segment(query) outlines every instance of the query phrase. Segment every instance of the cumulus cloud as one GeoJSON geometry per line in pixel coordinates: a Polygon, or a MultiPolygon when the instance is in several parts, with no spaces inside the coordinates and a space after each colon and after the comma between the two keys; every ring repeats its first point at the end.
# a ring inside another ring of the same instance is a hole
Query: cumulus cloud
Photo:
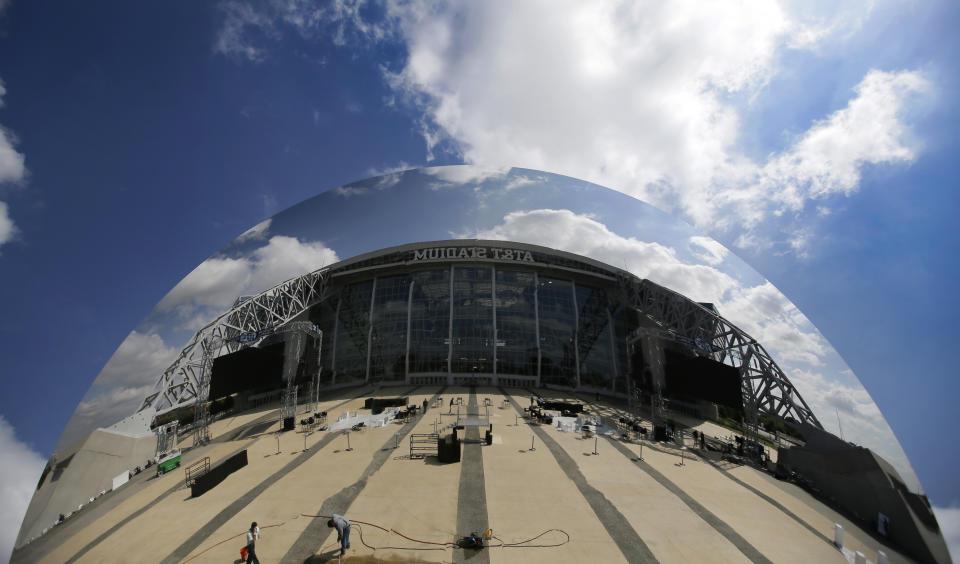
{"type": "Polygon", "coordinates": [[[224,17],[213,46],[214,53],[257,64],[268,58],[271,44],[280,39],[285,31],[292,31],[303,37],[312,37],[322,32],[328,35],[334,44],[340,46],[345,45],[350,38],[361,37],[377,40],[383,39],[389,30],[384,26],[367,22],[360,13],[364,5],[364,0],[339,0],[320,5],[309,0],[269,0],[262,2],[250,2],[239,0],[227,0],[218,5],[224,17]]]}
{"type": "Polygon", "coordinates": [[[152,383],[174,359],[179,351],[167,345],[159,335],[151,333],[140,333],[134,329],[121,344],[100,373],[95,382],[97,386],[107,386],[119,384],[127,385],[152,383]]]}
{"type": "MultiPolygon", "coordinates": [[[[15,149],[16,139],[14,134],[0,124],[0,185],[11,183],[15,184],[23,182],[27,174],[24,155],[15,149]]],[[[6,202],[0,201],[0,246],[12,240],[18,232],[17,228],[10,215],[8,206],[6,202]]],[[[0,78],[0,109],[4,106],[3,97],[6,93],[6,87],[0,78]]],[[[0,1],[0,12],[4,11],[4,3],[0,1]]]]}
{"type": "Polygon", "coordinates": [[[829,346],[802,313],[778,290],[769,281],[757,286],[735,289],[716,304],[721,314],[741,329],[755,338],[773,353],[778,361],[790,361],[815,366],[820,366],[829,346]]]}
{"type": "Polygon", "coordinates": [[[729,252],[722,244],[708,237],[700,236],[692,236],[689,241],[692,252],[700,259],[709,264],[715,266],[723,262],[729,252]]]}
{"type": "Polygon", "coordinates": [[[347,198],[355,196],[364,195],[377,191],[382,191],[391,188],[399,183],[402,178],[402,171],[407,169],[409,166],[402,162],[398,167],[385,170],[370,169],[369,173],[376,178],[344,186],[337,187],[333,191],[334,194],[347,198]]]}
{"type": "Polygon", "coordinates": [[[176,311],[185,319],[189,319],[187,328],[196,329],[232,305],[237,297],[261,292],[287,279],[315,270],[339,260],[337,253],[320,242],[303,242],[293,237],[276,235],[269,238],[267,243],[240,257],[215,256],[206,260],[176,285],[161,301],[157,307],[161,312],[176,311]]]}
{"type": "Polygon", "coordinates": [[[253,62],[260,62],[267,56],[264,48],[256,46],[248,37],[252,30],[268,36],[275,36],[276,33],[272,17],[257,10],[249,3],[231,1],[221,3],[220,8],[224,14],[224,20],[213,47],[214,52],[226,56],[244,59],[253,62]]]}
{"type": "Polygon", "coordinates": [[[933,506],[933,509],[952,558],[955,560],[960,557],[960,505],[954,504],[948,507],[943,507],[933,506]]]}
{"type": "Polygon", "coordinates": [[[109,426],[136,411],[145,397],[152,392],[158,378],[177,356],[179,349],[167,345],[159,335],[152,333],[144,333],[134,330],[125,339],[101,371],[91,388],[79,404],[58,442],[57,449],[68,446],[95,428],[109,426]]]}
{"type": "Polygon", "coordinates": [[[235,241],[235,243],[240,243],[255,240],[265,239],[269,233],[269,229],[272,223],[272,218],[269,218],[252,227],[240,235],[235,241]]]}
{"type": "MultiPolygon", "coordinates": [[[[675,2],[654,6],[626,2],[570,3],[483,2],[440,6],[427,2],[389,3],[387,21],[393,24],[409,55],[401,68],[386,72],[387,80],[399,97],[422,113],[421,127],[429,156],[443,146],[471,164],[496,167],[512,165],[549,170],[598,182],[683,214],[699,226],[716,231],[751,231],[765,222],[779,222],[780,238],[791,239],[792,229],[782,211],[803,209],[809,202],[856,191],[864,165],[912,162],[918,153],[905,116],[913,98],[931,87],[919,71],[870,71],[856,87],[847,106],[814,123],[790,145],[756,161],[738,146],[743,111],[736,100],[757,96],[779,70],[778,60],[785,49],[816,46],[819,41],[858,29],[870,3],[849,5],[826,14],[802,5],[786,6],[771,2],[748,2],[737,10],[695,2],[675,2]]],[[[755,233],[738,239],[742,244],[763,244],[768,236],[755,233]]]]}
{"type": "Polygon", "coordinates": [[[707,265],[691,264],[680,259],[675,250],[659,243],[641,241],[635,238],[618,235],[597,219],[567,210],[537,209],[537,210],[512,212],[505,216],[501,223],[491,228],[460,234],[461,237],[519,241],[551,247],[595,258],[666,286],[698,301],[718,301],[738,284],[728,275],[707,265]]]}
{"type": "MultiPolygon", "coordinates": [[[[134,413],[140,406],[146,396],[153,391],[155,382],[139,386],[112,386],[102,390],[96,389],[80,403],[58,444],[68,445],[88,432],[95,428],[109,426],[134,413]]],[[[163,366],[160,370],[152,375],[152,379],[156,380],[167,366],[163,366]]],[[[145,373],[141,373],[144,377],[149,376],[145,373]]]]}
{"type": "Polygon", "coordinates": [[[425,173],[436,178],[448,187],[464,184],[477,183],[481,183],[489,180],[503,178],[508,174],[511,168],[510,166],[492,167],[458,165],[453,166],[448,166],[423,169],[425,173]]]}
{"type": "Polygon", "coordinates": [[[857,192],[865,166],[913,162],[921,148],[911,131],[909,116],[918,98],[933,87],[920,70],[869,70],[853,90],[845,107],[796,128],[805,130],[761,159],[751,156],[740,146],[744,110],[779,73],[782,54],[797,49],[815,50],[832,45],[860,29],[873,8],[873,2],[826,3],[747,1],[737,9],[689,0],[653,6],[620,0],[587,3],[570,0],[518,3],[501,1],[443,4],[422,0],[384,3],[383,10],[365,10],[361,0],[343,0],[320,6],[301,0],[252,3],[231,0],[221,5],[225,18],[214,50],[253,61],[262,60],[266,49],[287,30],[308,37],[324,34],[336,44],[363,48],[385,40],[399,44],[407,55],[401,66],[384,69],[385,79],[394,93],[389,104],[404,103],[418,112],[417,127],[424,139],[428,162],[443,150],[469,163],[494,169],[515,166],[549,170],[597,182],[679,213],[705,230],[728,235],[738,246],[763,248],[775,244],[801,257],[808,255],[816,232],[797,230],[799,213],[814,221],[835,204],[831,199],[857,192]],[[364,12],[377,14],[376,22],[364,17],[364,12]]]}
{"type": "Polygon", "coordinates": [[[866,163],[909,162],[915,159],[918,148],[911,140],[904,124],[900,119],[905,106],[912,95],[922,93],[930,89],[929,81],[920,73],[914,71],[886,72],[871,70],[855,88],[856,97],[844,108],[815,124],[786,152],[767,163],[762,171],[769,186],[780,185],[780,199],[792,209],[799,209],[805,200],[821,198],[832,193],[848,194],[857,189],[861,175],[862,165],[866,163]]]}
{"type": "Polygon", "coordinates": [[[9,216],[8,207],[6,203],[0,200],[0,246],[13,239],[17,232],[17,227],[9,216]]]}
{"type": "Polygon", "coordinates": [[[35,490],[46,461],[40,454],[24,443],[17,439],[15,431],[2,415],[0,418],[0,464],[3,468],[3,479],[0,485],[0,501],[4,509],[0,514],[0,561],[6,562],[13,549],[22,521],[35,490]]]}

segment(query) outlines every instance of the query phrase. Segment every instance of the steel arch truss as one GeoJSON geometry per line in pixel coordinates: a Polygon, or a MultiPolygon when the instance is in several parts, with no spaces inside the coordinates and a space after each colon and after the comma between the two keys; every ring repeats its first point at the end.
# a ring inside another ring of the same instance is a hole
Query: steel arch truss
{"type": "Polygon", "coordinates": [[[626,303],[638,310],[658,327],[659,336],[682,342],[705,356],[739,369],[744,405],[762,414],[785,420],[793,420],[823,428],[810,408],[784,373],[760,343],[725,319],[714,310],[692,301],[678,293],[646,280],[639,280],[623,274],[619,281],[626,303]]]}
{"type": "Polygon", "coordinates": [[[198,331],[181,351],[176,359],[163,373],[158,380],[152,393],[146,397],[138,411],[151,407],[158,410],[190,404],[200,398],[206,399],[209,389],[209,372],[216,357],[236,351],[278,331],[324,297],[327,285],[327,269],[321,269],[284,282],[255,296],[237,298],[232,308],[198,331]]]}

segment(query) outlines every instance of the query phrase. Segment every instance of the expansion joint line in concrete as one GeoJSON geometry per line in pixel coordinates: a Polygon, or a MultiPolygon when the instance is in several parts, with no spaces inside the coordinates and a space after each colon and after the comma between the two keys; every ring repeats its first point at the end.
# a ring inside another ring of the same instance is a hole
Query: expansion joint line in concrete
{"type": "Polygon", "coordinates": [[[826,543],[833,545],[833,540],[828,537],[777,501],[754,487],[734,476],[728,471],[722,468],[712,461],[704,457],[705,461],[731,480],[769,503],[778,509],[804,527],[826,543]]]}
{"type": "Polygon", "coordinates": [[[661,473],[649,465],[636,460],[636,455],[619,441],[605,434],[605,437],[609,443],[619,452],[628,458],[660,484],[676,496],[696,514],[730,542],[753,563],[772,564],[772,562],[724,521],[711,512],[661,473]]]}
{"type": "MultiPolygon", "coordinates": [[[[466,442],[463,447],[458,493],[457,520],[457,534],[465,535],[474,532],[481,533],[486,530],[489,521],[486,501],[485,482],[479,427],[469,426],[463,431],[466,442]]],[[[454,563],[469,562],[475,564],[489,564],[490,560],[489,551],[468,549],[454,551],[454,563]]],[[[479,408],[475,386],[471,387],[467,407],[467,417],[479,417],[479,408]]]]}
{"type": "MultiPolygon", "coordinates": [[[[390,437],[382,447],[374,452],[373,458],[357,481],[325,500],[315,513],[321,515],[330,515],[334,513],[345,515],[352,504],[364,489],[368,481],[383,465],[395,451],[393,447],[397,438],[390,437]]],[[[314,556],[317,548],[323,546],[331,532],[324,519],[313,519],[282,558],[281,562],[302,562],[314,556]]],[[[397,433],[399,440],[403,440],[423,417],[424,411],[419,416],[405,423],[401,430],[397,433]]],[[[432,404],[446,388],[441,388],[428,400],[428,404],[432,404]]]]}
{"type": "MultiPolygon", "coordinates": [[[[331,432],[326,435],[308,451],[303,452],[290,462],[241,496],[212,518],[170,554],[162,562],[171,564],[183,560],[196,549],[215,532],[251,502],[258,497],[269,487],[300,466],[318,453],[335,438],[343,433],[331,432]]],[[[352,401],[366,394],[361,392],[329,409],[333,410],[352,401]]]]}
{"type": "MultiPolygon", "coordinates": [[[[566,475],[576,486],[628,562],[645,563],[654,563],[658,561],[644,541],[624,516],[604,494],[590,485],[574,460],[548,433],[536,426],[530,426],[531,429],[548,449],[566,475]]],[[[500,390],[519,414],[523,413],[522,407],[502,388],[500,390]]]]}

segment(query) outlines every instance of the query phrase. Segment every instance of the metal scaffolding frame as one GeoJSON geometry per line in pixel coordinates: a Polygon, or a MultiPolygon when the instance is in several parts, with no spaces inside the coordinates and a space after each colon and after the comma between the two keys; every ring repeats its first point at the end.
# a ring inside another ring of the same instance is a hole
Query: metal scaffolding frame
{"type": "Polygon", "coordinates": [[[640,280],[623,273],[618,279],[625,303],[634,308],[654,324],[655,328],[639,328],[626,338],[630,344],[647,335],[681,342],[704,356],[739,369],[740,373],[744,405],[753,412],[784,420],[811,424],[823,429],[821,424],[785,374],[760,343],[721,316],[718,312],[648,280],[640,280]]]}
{"type": "Polygon", "coordinates": [[[138,411],[153,407],[158,410],[187,405],[207,398],[213,359],[255,344],[265,337],[276,333],[313,305],[325,297],[328,279],[328,267],[286,281],[255,296],[237,298],[232,308],[198,331],[184,347],[176,359],[160,376],[152,393],[145,398],[138,411]]]}

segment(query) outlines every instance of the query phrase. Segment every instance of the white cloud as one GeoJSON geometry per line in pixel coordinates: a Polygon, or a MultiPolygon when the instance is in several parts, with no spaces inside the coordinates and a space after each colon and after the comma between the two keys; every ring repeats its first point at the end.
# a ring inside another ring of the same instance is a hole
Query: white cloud
{"type": "Polygon", "coordinates": [[[270,239],[269,243],[253,252],[252,285],[250,289],[257,292],[267,289],[285,280],[307,273],[338,261],[339,258],[334,250],[327,248],[322,242],[302,242],[295,238],[284,236],[275,236],[270,239]]]}
{"type": "Polygon", "coordinates": [[[14,430],[4,417],[0,415],[0,465],[3,469],[3,479],[0,483],[0,503],[4,509],[0,513],[0,561],[7,562],[14,547],[15,541],[28,506],[33,495],[46,461],[42,456],[17,438],[14,430]]]}
{"type": "Polygon", "coordinates": [[[716,304],[721,315],[762,343],[774,356],[780,362],[787,361],[801,363],[812,366],[820,366],[829,346],[802,313],[778,290],[769,281],[757,286],[736,289],[716,304]]]}
{"type": "Polygon", "coordinates": [[[333,191],[334,194],[347,198],[355,196],[370,194],[375,191],[382,191],[391,188],[399,183],[402,178],[402,172],[408,168],[407,163],[401,162],[398,166],[387,170],[369,169],[368,173],[376,178],[344,186],[337,187],[333,191]]]}
{"type": "Polygon", "coordinates": [[[25,156],[21,153],[17,152],[14,146],[16,143],[16,137],[8,130],[0,126],[0,184],[5,183],[18,183],[23,181],[28,173],[25,164],[25,156]]]}
{"type": "Polygon", "coordinates": [[[385,74],[394,91],[423,114],[421,127],[429,155],[444,145],[469,163],[488,167],[519,166],[549,170],[597,182],[681,213],[705,229],[733,231],[733,239],[748,244],[763,244],[770,234],[751,233],[738,239],[739,233],[772,221],[778,239],[791,235],[790,217],[776,215],[785,209],[800,210],[808,202],[857,190],[864,165],[913,161],[918,151],[904,116],[913,97],[930,86],[919,72],[868,72],[846,107],[815,123],[795,143],[757,162],[738,146],[742,117],[738,100],[754,98],[779,71],[779,57],[788,48],[809,47],[859,28],[871,3],[812,8],[805,3],[746,2],[733,11],[726,5],[688,1],[651,5],[626,2],[478,2],[439,6],[426,2],[388,3],[388,21],[393,23],[409,54],[402,68],[385,74]]]}
{"type": "Polygon", "coordinates": [[[248,241],[264,239],[269,233],[269,229],[272,223],[272,217],[265,220],[252,227],[240,235],[235,241],[235,243],[247,242],[248,241]]]}
{"type": "Polygon", "coordinates": [[[203,262],[171,290],[160,302],[157,306],[162,312],[187,303],[200,306],[213,305],[228,305],[239,295],[237,291],[248,286],[251,278],[252,264],[248,259],[242,258],[213,257],[203,262]]]}
{"type": "Polygon", "coordinates": [[[371,22],[361,16],[362,0],[340,0],[321,7],[302,0],[274,0],[258,4],[231,0],[221,5],[225,16],[215,51],[261,61],[268,45],[290,30],[308,38],[323,32],[337,45],[367,46],[385,39],[402,43],[407,55],[402,67],[383,70],[395,96],[421,112],[416,124],[425,141],[428,161],[442,148],[471,164],[495,168],[518,166],[549,170],[597,182],[681,214],[703,229],[728,235],[742,247],[766,248],[775,244],[803,258],[810,253],[817,233],[810,229],[798,231],[798,214],[807,212],[814,221],[835,203],[829,199],[858,191],[864,166],[913,162],[919,151],[907,118],[917,97],[932,87],[920,71],[867,71],[846,106],[813,123],[788,146],[773,149],[766,158],[755,159],[739,146],[743,110],[780,71],[780,59],[787,50],[831,48],[860,29],[873,9],[873,1],[835,3],[747,1],[731,11],[728,6],[687,0],[650,6],[621,0],[587,3],[571,0],[547,2],[478,2],[441,5],[425,0],[386,2],[381,21],[371,22]]]}
{"type": "Polygon", "coordinates": [[[955,504],[949,507],[944,507],[932,506],[942,533],[952,557],[956,561],[960,556],[960,507],[955,504]]]}
{"type": "Polygon", "coordinates": [[[534,184],[543,181],[544,179],[540,177],[535,177],[531,178],[521,174],[522,175],[517,175],[510,179],[505,185],[503,190],[510,191],[525,186],[534,184]]]}
{"type": "Polygon", "coordinates": [[[488,229],[462,234],[461,237],[519,241],[546,246],[594,258],[671,288],[695,300],[715,302],[738,285],[736,281],[726,274],[706,265],[686,263],[678,257],[675,250],[658,243],[646,242],[630,237],[623,237],[611,231],[602,223],[591,217],[576,214],[569,210],[538,209],[540,210],[510,212],[500,224],[488,229]]]}
{"type": "Polygon", "coordinates": [[[723,262],[729,252],[722,244],[708,237],[700,236],[692,236],[689,241],[692,252],[699,258],[710,265],[715,266],[723,262]]]}
{"type": "MultiPolygon", "coordinates": [[[[78,404],[78,407],[58,443],[58,449],[61,445],[68,446],[88,432],[95,428],[108,426],[132,414],[139,408],[145,397],[154,390],[155,381],[148,384],[137,386],[114,386],[100,390],[94,390],[78,404]]],[[[164,367],[153,375],[153,380],[158,379],[164,367]]]]}
{"type": "Polygon", "coordinates": [[[481,183],[488,180],[502,178],[508,174],[511,168],[510,166],[492,167],[460,165],[422,169],[424,173],[437,178],[447,186],[475,183],[481,183]]]}
{"type": "Polygon", "coordinates": [[[902,114],[912,97],[930,90],[931,85],[921,73],[912,71],[886,72],[871,70],[855,88],[856,97],[844,108],[815,124],[786,152],[770,160],[762,169],[759,192],[775,194],[775,201],[788,210],[800,210],[808,201],[821,199],[832,194],[848,195],[858,189],[863,165],[913,161],[919,149],[902,120],[902,114]]]}
{"type": "MultiPolygon", "coordinates": [[[[0,124],[0,184],[11,183],[15,184],[23,182],[27,174],[25,163],[25,156],[14,148],[16,144],[16,136],[0,124]]],[[[12,240],[17,235],[18,230],[10,215],[8,206],[6,202],[0,201],[0,246],[12,240]]],[[[0,109],[4,106],[3,98],[6,93],[6,87],[0,78],[0,109]]],[[[2,12],[5,6],[3,2],[0,2],[0,12],[2,12]]]]}
{"type": "MultiPolygon", "coordinates": [[[[241,257],[236,258],[216,256],[206,260],[176,285],[161,301],[157,307],[161,312],[177,309],[184,318],[195,316],[198,308],[212,308],[222,311],[231,306],[236,298],[242,295],[256,294],[290,278],[312,271],[339,260],[337,253],[320,242],[304,242],[292,237],[275,235],[264,245],[241,257]]],[[[209,322],[213,317],[203,317],[209,322]]]]}
{"type": "Polygon", "coordinates": [[[378,40],[384,38],[388,30],[383,26],[366,22],[359,14],[366,3],[362,0],[339,0],[321,5],[308,0],[268,0],[264,2],[247,2],[240,0],[228,0],[220,3],[219,7],[224,14],[223,24],[217,34],[213,49],[215,53],[256,63],[262,62],[269,55],[269,45],[279,39],[284,31],[291,30],[303,37],[310,37],[325,31],[335,45],[344,46],[350,38],[357,36],[378,40]]]}
{"type": "Polygon", "coordinates": [[[261,62],[266,56],[265,49],[255,46],[247,36],[251,28],[267,35],[275,35],[273,21],[271,17],[256,10],[251,4],[234,1],[220,3],[220,8],[224,13],[224,22],[217,36],[213,49],[215,53],[238,58],[243,58],[252,62],[261,62]]]}
{"type": "Polygon", "coordinates": [[[152,333],[143,333],[133,330],[121,344],[104,367],[75,411],[58,442],[56,450],[68,446],[95,428],[109,426],[136,411],[145,397],[152,392],[159,377],[178,355],[179,349],[167,345],[159,335],[152,333]]]}
{"type": "Polygon", "coordinates": [[[173,347],[168,347],[160,336],[152,333],[140,333],[134,329],[121,344],[100,373],[95,382],[96,386],[107,386],[119,384],[125,385],[153,383],[175,358],[179,351],[173,347]]]}
{"type": "Polygon", "coordinates": [[[16,234],[18,230],[11,217],[9,215],[7,203],[0,201],[0,246],[12,240],[16,234]]]}

